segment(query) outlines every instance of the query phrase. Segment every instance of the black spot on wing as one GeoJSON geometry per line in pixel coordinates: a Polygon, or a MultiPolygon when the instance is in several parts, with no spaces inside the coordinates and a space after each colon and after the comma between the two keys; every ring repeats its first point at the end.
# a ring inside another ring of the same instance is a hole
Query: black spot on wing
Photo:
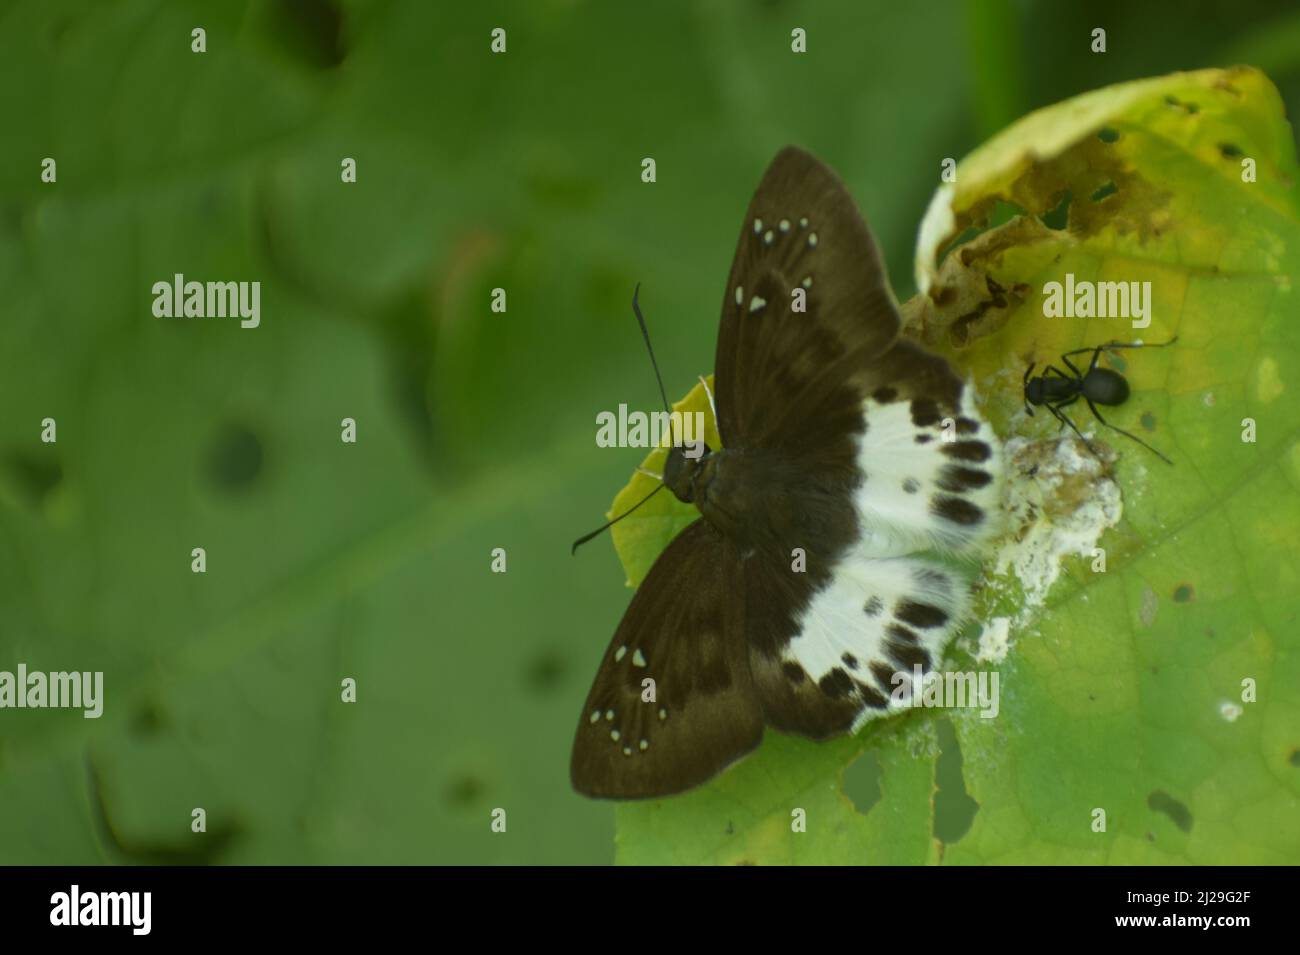
{"type": "Polygon", "coordinates": [[[878,616],[883,609],[883,604],[878,596],[873,596],[864,604],[864,612],[869,616],[878,616]]]}
{"type": "Polygon", "coordinates": [[[930,654],[922,647],[891,640],[886,642],[886,650],[889,658],[902,667],[909,670],[916,666],[920,666],[924,670],[928,670],[931,665],[930,654]]]}
{"type": "Polygon", "coordinates": [[[967,435],[975,433],[979,430],[979,423],[975,420],[965,417],[959,417],[956,421],[956,430],[958,434],[967,435]]]}
{"type": "Polygon", "coordinates": [[[988,460],[992,455],[991,447],[985,442],[974,440],[961,440],[963,441],[946,442],[941,450],[947,456],[958,460],[974,462],[982,462],[988,460]]]}
{"type": "Polygon", "coordinates": [[[974,504],[962,498],[947,496],[938,496],[932,502],[931,513],[950,522],[964,526],[972,526],[982,522],[984,515],[983,510],[974,504]]]}
{"type": "Polygon", "coordinates": [[[858,661],[854,655],[846,652],[842,656],[842,661],[849,670],[856,670],[858,667],[858,661]]]}
{"type": "Polygon", "coordinates": [[[902,484],[902,490],[906,493],[913,494],[919,491],[921,485],[917,479],[910,477],[904,480],[902,484]]]}
{"type": "Polygon", "coordinates": [[[918,427],[928,427],[939,423],[941,417],[938,405],[932,398],[920,397],[913,400],[911,404],[911,414],[913,423],[918,427]]]}
{"type": "Polygon", "coordinates": [[[795,662],[791,661],[787,661],[782,665],[782,670],[787,679],[796,684],[801,684],[806,678],[806,674],[802,666],[795,662]]]}
{"type": "Polygon", "coordinates": [[[883,662],[879,661],[873,661],[870,665],[869,669],[881,687],[888,692],[892,690],[893,686],[893,677],[896,671],[891,667],[883,662]]]}
{"type": "Polygon", "coordinates": [[[930,628],[941,626],[947,622],[948,614],[942,609],[932,605],[910,600],[902,600],[896,605],[894,613],[896,618],[915,627],[930,628]]]}
{"type": "Polygon", "coordinates": [[[897,399],[898,394],[895,388],[886,386],[878,389],[872,394],[872,398],[878,403],[884,404],[892,402],[897,399]]]}
{"type": "Polygon", "coordinates": [[[818,683],[819,688],[828,697],[835,699],[847,696],[852,692],[855,683],[845,670],[836,667],[823,676],[818,683]]]}
{"type": "Polygon", "coordinates": [[[857,685],[858,692],[866,706],[875,709],[886,709],[888,705],[888,697],[882,694],[864,683],[858,682],[857,685]]]}
{"type": "Polygon", "coordinates": [[[895,623],[892,623],[885,628],[886,635],[889,639],[903,643],[914,644],[919,643],[919,636],[913,631],[908,628],[895,623]]]}
{"type": "Polygon", "coordinates": [[[992,481],[992,477],[988,472],[978,469],[956,465],[950,465],[943,470],[937,483],[942,490],[954,493],[962,493],[978,489],[986,486],[992,481]]]}

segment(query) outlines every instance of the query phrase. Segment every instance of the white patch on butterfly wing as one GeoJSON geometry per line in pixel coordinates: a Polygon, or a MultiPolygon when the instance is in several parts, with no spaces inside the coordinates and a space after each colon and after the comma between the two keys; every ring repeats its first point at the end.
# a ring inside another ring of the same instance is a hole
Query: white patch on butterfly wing
{"type": "Polygon", "coordinates": [[[854,732],[869,719],[905,708],[912,689],[912,662],[898,656],[899,650],[921,649],[929,659],[921,664],[926,672],[940,662],[943,650],[964,619],[968,606],[968,584],[942,565],[910,558],[876,559],[855,548],[838,563],[827,586],[815,595],[797,622],[799,630],[782,651],[783,662],[797,663],[814,683],[854,681],[851,693],[863,706],[853,725],[854,732]],[[859,683],[871,688],[889,703],[886,709],[866,705],[859,683]],[[896,688],[892,678],[895,673],[905,674],[899,701],[894,700],[896,688]]]}
{"type": "Polygon", "coordinates": [[[939,414],[933,423],[918,423],[915,403],[904,398],[882,401],[870,398],[863,404],[868,426],[858,446],[858,465],[866,477],[853,498],[863,536],[860,547],[867,556],[892,557],[935,547],[957,552],[982,544],[998,530],[1003,469],[1000,443],[989,424],[975,410],[970,386],[964,387],[956,415],[939,414]],[[952,417],[951,441],[945,441],[944,417],[952,417]]]}

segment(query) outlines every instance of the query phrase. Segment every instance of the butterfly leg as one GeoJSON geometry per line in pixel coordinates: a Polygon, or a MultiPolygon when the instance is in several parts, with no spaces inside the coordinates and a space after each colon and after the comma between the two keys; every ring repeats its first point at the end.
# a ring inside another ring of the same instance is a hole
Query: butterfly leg
{"type": "Polygon", "coordinates": [[[1146,442],[1127,431],[1107,422],[1097,409],[1094,403],[1090,399],[1086,399],[1090,409],[1099,422],[1105,426],[1126,436],[1145,447],[1164,461],[1172,466],[1173,462],[1146,442]]]}

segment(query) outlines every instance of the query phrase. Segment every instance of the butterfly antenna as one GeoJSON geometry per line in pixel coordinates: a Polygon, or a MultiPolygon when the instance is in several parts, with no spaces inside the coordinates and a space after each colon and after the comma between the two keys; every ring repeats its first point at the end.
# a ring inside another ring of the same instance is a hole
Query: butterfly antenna
{"type": "Polygon", "coordinates": [[[606,523],[599,528],[583,536],[574,542],[571,549],[571,555],[576,553],[577,548],[581,545],[592,539],[635,511],[666,486],[664,484],[660,484],[640,501],[624,512],[606,523]]]}
{"type": "Polygon", "coordinates": [[[668,407],[668,392],[663,389],[663,378],[659,373],[659,362],[654,360],[654,348],[650,346],[650,333],[646,329],[646,319],[641,317],[641,305],[637,305],[637,295],[641,295],[641,283],[637,281],[637,286],[632,292],[632,311],[637,315],[637,325],[641,325],[641,338],[646,339],[646,351],[650,353],[650,365],[654,370],[655,381],[659,383],[659,398],[663,398],[663,408],[668,414],[668,420],[672,421],[672,409],[668,407]]]}

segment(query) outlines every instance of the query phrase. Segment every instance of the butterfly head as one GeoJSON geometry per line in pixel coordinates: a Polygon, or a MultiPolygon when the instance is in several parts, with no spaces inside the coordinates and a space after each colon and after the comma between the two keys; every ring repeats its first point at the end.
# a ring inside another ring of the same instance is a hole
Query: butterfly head
{"type": "Polygon", "coordinates": [[[681,445],[674,445],[669,451],[663,473],[663,482],[680,501],[691,504],[695,499],[696,485],[712,451],[702,440],[681,445]]]}

